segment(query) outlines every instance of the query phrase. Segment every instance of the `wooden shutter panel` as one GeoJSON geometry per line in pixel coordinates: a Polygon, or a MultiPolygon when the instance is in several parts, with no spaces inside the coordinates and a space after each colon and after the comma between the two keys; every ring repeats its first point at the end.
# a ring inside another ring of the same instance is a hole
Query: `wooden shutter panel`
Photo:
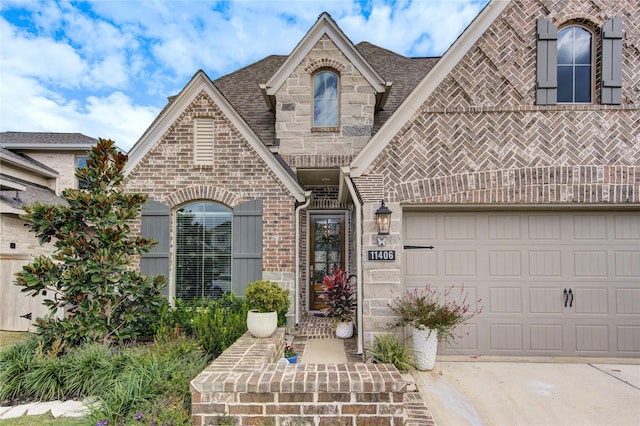
{"type": "Polygon", "coordinates": [[[555,105],[557,102],[557,29],[553,23],[545,19],[537,19],[537,54],[536,63],[537,69],[536,92],[536,104],[541,105],[555,105]]]}
{"type": "Polygon", "coordinates": [[[621,104],[622,70],[622,42],[623,34],[621,17],[614,17],[606,22],[602,29],[602,70],[601,93],[601,104],[621,104]]]}
{"type": "Polygon", "coordinates": [[[263,237],[262,214],[262,200],[252,200],[235,207],[233,211],[233,248],[232,271],[232,289],[235,294],[239,295],[243,295],[248,282],[262,279],[262,257],[263,237]]]}
{"type": "MultiPolygon", "coordinates": [[[[147,275],[164,275],[168,282],[169,274],[170,256],[169,252],[170,242],[170,208],[162,203],[154,200],[148,199],[142,207],[141,216],[141,236],[155,240],[158,244],[150,249],[150,251],[141,255],[140,269],[142,274],[147,275]]],[[[163,295],[168,296],[168,289],[166,286],[163,291],[163,295]]]]}

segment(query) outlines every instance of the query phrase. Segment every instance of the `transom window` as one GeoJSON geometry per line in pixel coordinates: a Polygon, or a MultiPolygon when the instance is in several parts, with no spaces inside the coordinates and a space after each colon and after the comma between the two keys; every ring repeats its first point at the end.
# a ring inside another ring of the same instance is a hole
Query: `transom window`
{"type": "Polygon", "coordinates": [[[558,31],[557,59],[558,75],[558,86],[557,101],[567,103],[586,103],[591,102],[592,97],[591,93],[592,89],[592,36],[590,32],[583,28],[576,26],[571,26],[558,31]]]}
{"type": "Polygon", "coordinates": [[[338,77],[335,73],[328,71],[323,71],[313,75],[313,127],[338,127],[338,77]]]}
{"type": "Polygon", "coordinates": [[[177,212],[176,246],[175,273],[176,297],[186,301],[196,298],[217,298],[231,290],[232,228],[232,210],[220,204],[209,202],[196,202],[180,208],[177,212]]]}

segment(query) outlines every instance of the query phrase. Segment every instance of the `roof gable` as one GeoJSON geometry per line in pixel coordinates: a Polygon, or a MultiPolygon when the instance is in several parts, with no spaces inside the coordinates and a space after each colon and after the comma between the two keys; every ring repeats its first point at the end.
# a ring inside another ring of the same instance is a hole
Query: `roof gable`
{"type": "Polygon", "coordinates": [[[281,87],[289,76],[310,52],[322,37],[326,35],[343,53],[346,57],[359,71],[379,95],[388,92],[389,88],[384,80],[340,29],[327,12],[323,12],[316,22],[290,54],[279,69],[266,83],[260,85],[268,105],[272,110],[275,104],[274,99],[276,93],[281,87]]]}
{"type": "Polygon", "coordinates": [[[162,137],[167,130],[178,118],[198,94],[204,91],[210,96],[230,121],[238,130],[260,157],[282,182],[290,193],[299,201],[306,199],[304,192],[295,179],[260,140],[247,123],[232,106],[203,71],[199,70],[179,94],[172,98],[163,110],[128,153],[129,159],[124,171],[127,176],[162,137]]]}
{"type": "Polygon", "coordinates": [[[393,138],[443,81],[489,27],[509,4],[511,0],[491,0],[451,46],[394,113],[355,158],[350,165],[350,177],[358,177],[364,174],[377,157],[385,148],[393,138]]]}

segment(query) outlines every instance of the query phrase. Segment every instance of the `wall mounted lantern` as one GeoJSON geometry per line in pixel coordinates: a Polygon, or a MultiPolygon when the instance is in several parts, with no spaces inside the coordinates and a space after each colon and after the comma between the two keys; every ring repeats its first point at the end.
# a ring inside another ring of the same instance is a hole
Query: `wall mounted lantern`
{"type": "MultiPolygon", "coordinates": [[[[390,231],[391,216],[392,212],[389,208],[385,206],[384,200],[381,200],[381,206],[375,211],[377,229],[378,231],[378,236],[384,236],[389,235],[390,231]]],[[[386,243],[386,238],[382,237],[383,238],[378,237],[378,245],[383,247],[386,243]]]]}

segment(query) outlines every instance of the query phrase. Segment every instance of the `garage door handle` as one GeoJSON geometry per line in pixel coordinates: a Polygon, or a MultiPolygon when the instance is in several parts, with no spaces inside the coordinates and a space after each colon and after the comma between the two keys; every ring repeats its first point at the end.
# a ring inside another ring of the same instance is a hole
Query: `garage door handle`
{"type": "Polygon", "coordinates": [[[567,307],[567,305],[571,308],[574,300],[574,295],[571,288],[568,290],[565,288],[563,292],[564,296],[564,307],[567,307]]]}
{"type": "Polygon", "coordinates": [[[572,307],[574,299],[574,295],[572,291],[572,289],[569,289],[568,295],[569,301],[569,307],[572,307]]]}
{"type": "Polygon", "coordinates": [[[404,248],[405,250],[414,249],[434,249],[434,247],[432,246],[421,246],[409,245],[405,245],[404,248]]]}

